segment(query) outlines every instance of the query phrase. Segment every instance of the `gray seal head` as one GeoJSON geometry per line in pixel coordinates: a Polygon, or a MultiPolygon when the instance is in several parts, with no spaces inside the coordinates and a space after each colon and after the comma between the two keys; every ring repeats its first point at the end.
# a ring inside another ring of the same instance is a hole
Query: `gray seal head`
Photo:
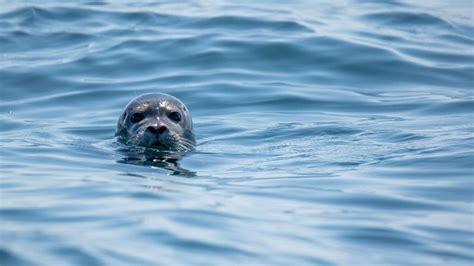
{"type": "Polygon", "coordinates": [[[194,150],[195,144],[195,139],[191,115],[185,105],[178,99],[170,95],[162,93],[150,93],[139,96],[128,103],[128,104],[120,116],[117,125],[115,136],[126,143],[140,146],[151,147],[161,150],[177,151],[182,152],[194,150]]]}

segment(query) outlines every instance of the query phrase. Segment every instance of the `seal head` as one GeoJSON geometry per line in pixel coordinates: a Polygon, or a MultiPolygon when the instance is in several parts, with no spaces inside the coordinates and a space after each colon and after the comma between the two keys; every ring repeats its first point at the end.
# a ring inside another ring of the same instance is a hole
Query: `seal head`
{"type": "Polygon", "coordinates": [[[115,136],[126,143],[140,146],[151,147],[161,150],[179,151],[181,152],[194,150],[195,142],[192,119],[187,107],[178,99],[170,95],[162,93],[150,93],[139,96],[128,103],[128,104],[120,116],[117,125],[115,136]]]}

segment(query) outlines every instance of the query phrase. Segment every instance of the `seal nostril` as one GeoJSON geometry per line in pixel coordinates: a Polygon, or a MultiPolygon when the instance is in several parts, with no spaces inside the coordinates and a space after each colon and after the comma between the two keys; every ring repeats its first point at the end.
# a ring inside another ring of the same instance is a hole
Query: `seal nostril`
{"type": "Polygon", "coordinates": [[[160,134],[164,133],[167,129],[167,127],[166,126],[162,126],[158,128],[153,126],[149,126],[148,128],[147,126],[147,131],[148,131],[153,134],[160,134]]]}
{"type": "Polygon", "coordinates": [[[158,130],[159,135],[160,134],[164,133],[167,129],[165,126],[161,126],[158,130]]]}
{"type": "Polygon", "coordinates": [[[150,127],[147,128],[148,131],[153,134],[156,134],[156,130],[155,127],[150,126],[150,127]]]}

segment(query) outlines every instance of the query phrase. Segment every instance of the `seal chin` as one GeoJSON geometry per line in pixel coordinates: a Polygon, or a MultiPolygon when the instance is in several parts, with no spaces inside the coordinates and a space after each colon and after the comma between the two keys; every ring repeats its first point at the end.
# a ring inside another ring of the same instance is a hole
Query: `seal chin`
{"type": "Polygon", "coordinates": [[[129,143],[133,144],[133,145],[151,148],[162,149],[166,149],[166,147],[159,139],[144,137],[140,137],[142,138],[137,138],[133,139],[136,141],[130,141],[129,143]]]}
{"type": "Polygon", "coordinates": [[[171,149],[165,145],[159,140],[158,140],[154,142],[150,145],[150,147],[155,148],[162,150],[164,150],[171,149]]]}

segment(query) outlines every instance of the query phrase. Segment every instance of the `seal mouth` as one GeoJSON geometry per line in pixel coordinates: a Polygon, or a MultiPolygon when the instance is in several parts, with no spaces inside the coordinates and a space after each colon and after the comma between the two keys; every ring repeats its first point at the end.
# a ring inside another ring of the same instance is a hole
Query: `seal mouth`
{"type": "Polygon", "coordinates": [[[150,147],[151,147],[159,149],[168,149],[168,147],[161,142],[159,141],[161,140],[156,140],[155,142],[150,145],[150,147]]]}

